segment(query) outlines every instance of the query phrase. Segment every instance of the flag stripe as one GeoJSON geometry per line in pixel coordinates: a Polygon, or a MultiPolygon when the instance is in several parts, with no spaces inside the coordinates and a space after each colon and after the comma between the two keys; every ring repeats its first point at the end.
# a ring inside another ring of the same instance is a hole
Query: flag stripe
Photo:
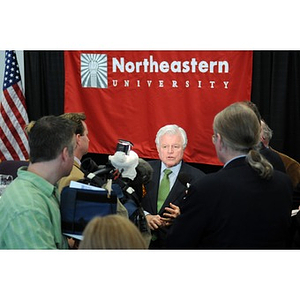
{"type": "MultiPolygon", "coordinates": [[[[6,112],[4,106],[2,111],[1,109],[0,122],[1,124],[0,129],[1,127],[0,135],[3,142],[6,146],[7,150],[10,152],[14,159],[18,159],[18,156],[20,156],[20,159],[24,159],[24,156],[21,149],[20,150],[20,146],[21,142],[23,144],[12,123],[6,112]]],[[[5,107],[5,101],[3,104],[4,104],[5,107]]]]}
{"type": "MultiPolygon", "coordinates": [[[[14,159],[11,155],[7,148],[1,138],[0,140],[0,146],[1,150],[0,155],[0,159],[1,161],[5,159],[8,160],[14,160],[14,159]]],[[[1,132],[1,127],[0,130],[1,132]]]]}
{"type": "MultiPolygon", "coordinates": [[[[8,146],[9,149],[14,148],[14,151],[16,151],[17,155],[13,155],[17,160],[18,156],[18,155],[24,159],[23,150],[27,151],[26,146],[25,148],[24,143],[26,143],[26,137],[23,133],[23,130],[19,123],[12,111],[7,101],[3,101],[3,110],[1,111],[3,120],[1,123],[5,126],[2,131],[6,134],[6,137],[9,142],[11,146],[8,146]],[[20,135],[21,134],[23,138],[23,141],[20,135]]],[[[9,95],[7,95],[7,91],[3,91],[6,97],[5,99],[9,99],[9,95]]]]}
{"type": "MultiPolygon", "coordinates": [[[[12,159],[17,159],[18,155],[13,146],[11,142],[8,138],[9,134],[9,132],[8,127],[5,131],[1,126],[0,128],[0,132],[1,140],[3,144],[6,147],[0,152],[2,152],[0,157],[1,161],[9,158],[10,157],[14,158],[12,159]]],[[[3,122],[3,120],[0,121],[3,122]]]]}
{"type": "Polygon", "coordinates": [[[28,124],[28,116],[26,110],[25,98],[22,90],[22,86],[20,74],[15,51],[6,51],[5,54],[6,58],[5,63],[5,68],[3,88],[3,92],[0,110],[0,160],[23,160],[28,159],[29,148],[27,136],[24,131],[24,127],[28,124]]]}
{"type": "Polygon", "coordinates": [[[15,109],[13,109],[14,115],[20,117],[19,122],[23,128],[27,123],[28,125],[28,119],[26,111],[25,98],[22,92],[22,88],[20,82],[17,82],[19,83],[13,85],[12,88],[7,89],[9,92],[11,96],[11,97],[14,101],[14,105],[15,109]]]}
{"type": "Polygon", "coordinates": [[[13,88],[9,88],[5,91],[4,91],[6,101],[3,103],[7,103],[7,110],[5,106],[4,109],[5,109],[8,116],[7,121],[12,134],[17,139],[20,146],[22,150],[24,150],[28,151],[28,147],[25,147],[24,144],[28,145],[26,135],[24,135],[24,128],[27,122],[29,121],[25,122],[25,121],[21,114],[19,109],[17,109],[16,104],[16,102],[18,106],[19,98],[14,97],[14,90],[13,88]]]}

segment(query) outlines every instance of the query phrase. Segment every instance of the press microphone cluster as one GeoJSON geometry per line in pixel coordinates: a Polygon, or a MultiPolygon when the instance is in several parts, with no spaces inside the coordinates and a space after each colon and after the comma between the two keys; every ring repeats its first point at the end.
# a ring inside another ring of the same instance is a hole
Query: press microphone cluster
{"type": "Polygon", "coordinates": [[[99,187],[103,187],[101,186],[106,183],[107,178],[110,177],[110,173],[114,170],[114,168],[111,164],[107,163],[106,165],[100,165],[98,166],[91,158],[87,158],[82,161],[81,168],[80,168],[84,174],[86,178],[82,180],[85,184],[87,180],[89,184],[94,185],[99,187]]]}

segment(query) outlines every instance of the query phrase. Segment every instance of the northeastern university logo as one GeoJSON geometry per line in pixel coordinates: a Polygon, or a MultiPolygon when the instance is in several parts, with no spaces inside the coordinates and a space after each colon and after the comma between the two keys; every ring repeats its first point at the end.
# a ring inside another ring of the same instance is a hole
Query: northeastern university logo
{"type": "Polygon", "coordinates": [[[108,86],[107,73],[107,55],[103,54],[81,54],[81,83],[83,87],[102,88],[107,88],[108,86]]]}
{"type": "Polygon", "coordinates": [[[229,89],[229,77],[230,65],[228,60],[208,59],[203,59],[200,54],[193,57],[186,56],[179,58],[167,59],[167,56],[163,59],[157,60],[155,55],[147,55],[144,57],[127,58],[123,56],[119,57],[110,57],[112,66],[110,80],[108,80],[108,58],[107,54],[85,53],[81,53],[81,81],[82,87],[87,88],[130,87],[139,88],[143,87],[152,88],[170,88],[174,89],[183,88],[210,89],[229,89]],[[119,75],[123,75],[121,80],[119,75]]]}

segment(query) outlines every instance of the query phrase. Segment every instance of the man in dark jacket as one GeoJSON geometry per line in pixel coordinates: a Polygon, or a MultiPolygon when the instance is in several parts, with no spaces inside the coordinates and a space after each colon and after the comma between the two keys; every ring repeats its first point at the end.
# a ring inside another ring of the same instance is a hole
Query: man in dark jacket
{"type": "Polygon", "coordinates": [[[260,139],[260,123],[251,109],[239,103],[234,103],[215,116],[214,123],[214,131],[213,140],[218,158],[225,165],[220,171],[206,176],[194,184],[191,188],[185,202],[181,208],[181,214],[174,222],[166,240],[167,247],[174,249],[281,249],[289,247],[292,203],[292,184],[288,176],[284,173],[273,169],[269,161],[255,149],[260,139]]]}
{"type": "Polygon", "coordinates": [[[159,130],[155,140],[160,160],[148,161],[153,169],[153,173],[152,180],[146,186],[147,193],[142,202],[142,205],[145,211],[148,224],[152,232],[152,240],[149,248],[159,249],[165,248],[165,236],[173,221],[180,213],[180,205],[184,202],[187,191],[190,185],[205,175],[202,171],[189,165],[182,160],[187,143],[187,138],[186,133],[182,128],[175,125],[166,125],[159,130]],[[160,184],[164,176],[165,170],[171,173],[168,176],[169,192],[166,197],[160,200],[160,184]]]}

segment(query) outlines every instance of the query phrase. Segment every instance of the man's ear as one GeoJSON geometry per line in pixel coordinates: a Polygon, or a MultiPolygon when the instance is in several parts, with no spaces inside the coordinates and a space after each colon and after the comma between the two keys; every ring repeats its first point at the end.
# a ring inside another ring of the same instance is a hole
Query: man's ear
{"type": "Polygon", "coordinates": [[[81,135],[80,134],[76,134],[75,136],[76,140],[76,146],[80,143],[80,139],[81,135]]]}
{"type": "Polygon", "coordinates": [[[218,132],[216,135],[216,145],[219,151],[222,151],[223,150],[225,146],[223,142],[222,138],[218,132]]]}
{"type": "Polygon", "coordinates": [[[61,154],[63,162],[64,161],[65,161],[70,157],[69,152],[67,147],[64,147],[61,154]]]}

